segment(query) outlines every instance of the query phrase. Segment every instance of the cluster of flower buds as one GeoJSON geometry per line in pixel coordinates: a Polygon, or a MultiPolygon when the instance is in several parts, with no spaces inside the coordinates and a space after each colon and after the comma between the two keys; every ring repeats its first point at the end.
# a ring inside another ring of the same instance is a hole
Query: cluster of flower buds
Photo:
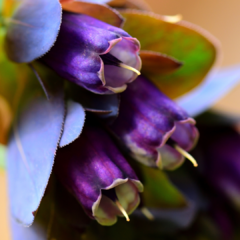
{"type": "MultiPolygon", "coordinates": [[[[199,165],[189,153],[197,143],[199,134],[194,121],[173,99],[182,95],[196,86],[201,82],[215,61],[217,49],[213,40],[203,31],[199,31],[183,21],[179,25],[180,17],[160,17],[140,10],[145,4],[136,4],[129,0],[122,3],[111,3],[125,9],[120,12],[125,18],[125,25],[121,15],[115,9],[103,4],[110,1],[97,1],[99,4],[71,0],[67,1],[51,0],[26,0],[21,2],[9,23],[6,34],[5,45],[8,57],[15,62],[26,63],[30,66],[38,80],[26,77],[19,82],[14,109],[17,111],[9,139],[8,148],[8,160],[10,204],[13,218],[24,225],[30,226],[36,218],[33,227],[38,223],[38,215],[41,219],[42,199],[47,198],[49,190],[49,179],[56,177],[58,183],[72,194],[88,216],[100,224],[109,226],[115,224],[118,216],[123,217],[130,221],[129,215],[139,208],[148,219],[154,218],[142,198],[144,194],[144,184],[140,168],[152,168],[162,174],[162,170],[174,170],[183,164],[185,158],[189,159],[195,167],[199,165]],[[153,36],[148,36],[147,31],[153,31],[153,36]],[[186,34],[187,41],[181,41],[186,34]],[[128,10],[130,6],[138,10],[128,10]]],[[[22,230],[17,239],[24,239],[22,230]]],[[[166,180],[166,186],[173,186],[166,180]]]]}
{"type": "MultiPolygon", "coordinates": [[[[182,164],[185,156],[192,160],[196,167],[196,161],[186,152],[192,149],[198,138],[198,132],[194,125],[195,121],[189,117],[185,111],[165,95],[146,78],[142,76],[136,78],[141,65],[139,54],[139,42],[122,30],[90,17],[82,14],[63,13],[63,22],[55,44],[47,54],[39,60],[50,67],[62,77],[96,93],[107,94],[126,90],[120,95],[121,99],[119,113],[115,121],[110,124],[106,124],[106,128],[129,150],[132,157],[150,167],[158,167],[162,169],[174,169],[182,164]],[[127,87],[126,83],[130,82],[137,79],[127,87]]],[[[136,176],[133,169],[129,166],[126,160],[111,140],[107,132],[101,129],[93,119],[92,124],[87,125],[91,117],[87,116],[86,123],[80,136],[74,142],[58,151],[55,163],[57,175],[61,181],[77,199],[90,217],[96,219],[101,225],[113,225],[116,221],[116,216],[124,215],[129,222],[128,215],[136,209],[140,202],[139,192],[143,192],[143,186],[136,176]]]]}

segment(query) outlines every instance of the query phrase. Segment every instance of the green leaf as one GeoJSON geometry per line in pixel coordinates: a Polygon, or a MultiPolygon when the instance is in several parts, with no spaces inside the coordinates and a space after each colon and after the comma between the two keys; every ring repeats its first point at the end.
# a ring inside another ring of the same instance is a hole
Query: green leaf
{"type": "MultiPolygon", "coordinates": [[[[2,14],[3,4],[3,0],[0,0],[0,14],[2,14]]],[[[1,15],[0,17],[1,19],[1,15]]]]}
{"type": "Polygon", "coordinates": [[[151,208],[180,208],[185,207],[187,203],[185,198],[179,190],[171,183],[167,177],[164,172],[157,170],[159,169],[148,168],[150,167],[141,166],[141,170],[143,173],[143,177],[144,191],[142,195],[143,203],[146,207],[151,208]]]}
{"type": "Polygon", "coordinates": [[[5,169],[6,164],[5,160],[6,148],[4,145],[0,144],[0,170],[3,169],[5,169]]]}
{"type": "Polygon", "coordinates": [[[23,77],[25,77],[25,70],[23,71],[22,67],[21,73],[17,71],[19,69],[17,65],[10,62],[8,60],[5,54],[4,49],[4,43],[3,45],[4,37],[6,32],[4,28],[0,28],[0,95],[1,95],[11,103],[13,102],[14,97],[16,90],[18,86],[18,81],[23,77]]]}
{"type": "Polygon", "coordinates": [[[19,6],[12,17],[7,26],[7,32],[5,40],[5,49],[9,58],[13,61],[19,63],[29,63],[45,54],[53,45],[56,40],[59,30],[61,23],[62,10],[60,2],[57,0],[50,0],[52,1],[44,0],[25,0],[20,2],[19,6]]]}
{"type": "Polygon", "coordinates": [[[182,62],[183,66],[178,70],[170,74],[165,75],[159,74],[147,74],[146,76],[151,80],[166,94],[171,98],[175,98],[185,93],[198,85],[203,80],[210,69],[213,65],[217,57],[218,41],[206,31],[197,26],[185,21],[182,21],[175,23],[168,22],[166,16],[165,18],[159,15],[151,13],[138,11],[139,10],[124,10],[120,12],[126,20],[124,28],[128,33],[140,41],[142,50],[147,50],[162,53],[175,58],[182,62]]]}

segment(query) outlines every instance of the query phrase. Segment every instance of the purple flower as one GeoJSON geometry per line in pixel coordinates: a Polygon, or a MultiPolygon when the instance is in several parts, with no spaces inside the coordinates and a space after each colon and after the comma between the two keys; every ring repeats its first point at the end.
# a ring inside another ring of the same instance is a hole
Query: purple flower
{"type": "Polygon", "coordinates": [[[207,127],[200,128],[201,132],[201,139],[198,147],[201,151],[201,155],[200,155],[203,159],[203,169],[202,173],[205,178],[210,185],[222,196],[232,201],[236,207],[240,209],[240,135],[233,128],[224,126],[211,126],[207,127]]]}
{"type": "Polygon", "coordinates": [[[189,158],[197,165],[196,163],[187,152],[193,148],[198,138],[198,132],[194,125],[195,121],[186,114],[186,112],[170,99],[158,90],[152,83],[145,78],[141,76],[134,83],[130,84],[127,90],[122,95],[119,115],[113,124],[109,126],[110,130],[125,144],[133,157],[146,165],[163,169],[173,169],[180,165],[184,159],[183,155],[189,158]]]}
{"type": "Polygon", "coordinates": [[[128,85],[125,84],[132,82],[137,76],[141,67],[141,61],[138,53],[140,48],[138,40],[133,38],[124,31],[120,29],[86,15],[64,12],[60,31],[56,42],[52,49],[40,60],[55,71],[61,76],[93,92],[100,94],[110,94],[124,91],[128,85]]]}
{"type": "Polygon", "coordinates": [[[58,151],[55,164],[56,173],[60,180],[66,187],[77,199],[81,204],[86,212],[91,218],[96,219],[101,225],[113,225],[117,220],[117,216],[125,216],[127,220],[129,220],[128,216],[138,205],[140,201],[139,192],[143,192],[143,187],[132,169],[108,136],[103,130],[95,126],[86,125],[80,137],[73,143],[68,146],[63,148],[58,151]]]}

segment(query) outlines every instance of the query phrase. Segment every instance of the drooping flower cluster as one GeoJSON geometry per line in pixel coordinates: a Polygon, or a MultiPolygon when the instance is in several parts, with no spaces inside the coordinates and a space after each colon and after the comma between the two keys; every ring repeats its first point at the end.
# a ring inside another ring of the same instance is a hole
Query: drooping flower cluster
{"type": "MultiPolygon", "coordinates": [[[[194,120],[170,98],[176,98],[198,85],[204,78],[216,59],[217,51],[214,38],[209,38],[207,34],[201,33],[176,17],[161,17],[138,10],[128,10],[129,6],[136,8],[143,6],[127,1],[113,3],[125,9],[119,13],[110,6],[77,1],[41,0],[27,0],[20,3],[7,29],[5,40],[5,47],[8,58],[15,62],[28,63],[35,76],[22,68],[23,78],[19,80],[14,102],[9,101],[15,112],[8,143],[8,167],[10,206],[12,215],[12,226],[14,233],[14,239],[32,239],[41,235],[43,239],[59,237],[63,239],[79,239],[79,233],[87,229],[87,220],[75,219],[74,213],[67,217],[63,214],[57,197],[64,187],[71,195],[65,194],[63,198],[65,202],[72,201],[80,205],[88,216],[102,225],[114,225],[119,215],[129,221],[129,215],[136,210],[134,217],[139,216],[159,220],[159,212],[152,209],[161,207],[177,208],[186,212],[191,204],[171,183],[161,170],[174,170],[183,164],[185,156],[197,167],[197,161],[188,153],[197,143],[199,134],[194,120]],[[154,36],[148,36],[147,31],[152,31],[154,36]],[[50,221],[50,229],[46,225],[46,221],[50,221]],[[157,184],[161,185],[160,189],[154,189],[157,184]],[[21,225],[32,226],[26,229],[21,225]],[[55,228],[61,229],[56,234],[55,228]],[[189,41],[182,41],[184,37],[189,41]],[[125,17],[125,22],[120,13],[125,17]]],[[[66,210],[72,213],[71,206],[66,206],[66,210]]],[[[167,211],[167,216],[172,215],[167,211]]]]}

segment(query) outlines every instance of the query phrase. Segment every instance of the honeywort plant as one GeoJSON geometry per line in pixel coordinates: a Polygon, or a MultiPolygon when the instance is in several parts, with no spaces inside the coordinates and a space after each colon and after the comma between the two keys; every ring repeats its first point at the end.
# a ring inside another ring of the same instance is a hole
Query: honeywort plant
{"type": "MultiPolygon", "coordinates": [[[[160,16],[151,12],[147,5],[142,1],[125,0],[119,1],[97,0],[93,1],[53,0],[22,0],[20,1],[4,1],[1,10],[0,101],[0,130],[1,152],[7,149],[7,165],[12,233],[13,239],[98,239],[94,234],[98,231],[102,232],[100,225],[109,226],[117,223],[117,217],[125,217],[128,231],[133,240],[137,231],[136,226],[147,225],[151,228],[158,229],[160,222],[163,228],[159,229],[159,233],[167,229],[175,230],[189,225],[196,214],[197,207],[193,200],[173,185],[164,170],[174,170],[183,164],[185,158],[189,159],[196,168],[198,162],[188,153],[197,143],[199,133],[192,117],[206,109],[236,83],[240,75],[239,67],[235,66],[212,74],[203,82],[219,55],[219,43],[213,36],[199,27],[182,20],[180,16],[160,16]]],[[[125,222],[121,221],[116,226],[125,225],[122,229],[126,229],[125,222]]],[[[115,231],[113,226],[109,231],[115,231]]]]}

